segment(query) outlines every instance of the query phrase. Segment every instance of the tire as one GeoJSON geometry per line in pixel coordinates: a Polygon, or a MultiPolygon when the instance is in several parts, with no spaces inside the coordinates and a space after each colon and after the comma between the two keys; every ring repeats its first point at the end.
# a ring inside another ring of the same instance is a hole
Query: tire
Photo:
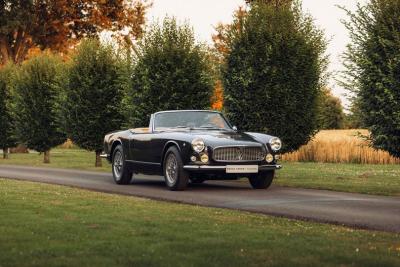
{"type": "Polygon", "coordinates": [[[272,183],[274,177],[275,171],[267,171],[269,172],[264,172],[257,174],[253,175],[249,177],[249,181],[253,189],[265,189],[269,188],[272,183]]]}
{"type": "Polygon", "coordinates": [[[122,145],[118,145],[114,150],[113,152],[112,159],[112,171],[114,180],[116,184],[123,185],[130,184],[130,183],[132,179],[132,171],[130,171],[126,164],[122,145]]]}
{"type": "Polygon", "coordinates": [[[189,176],[188,172],[183,169],[183,163],[179,152],[177,148],[174,146],[168,149],[165,155],[163,165],[163,170],[166,184],[169,190],[174,191],[180,191],[184,190],[187,186],[189,181],[189,176]]]}
{"type": "Polygon", "coordinates": [[[197,176],[194,176],[190,177],[190,182],[194,184],[202,184],[205,180],[206,179],[197,176]]]}

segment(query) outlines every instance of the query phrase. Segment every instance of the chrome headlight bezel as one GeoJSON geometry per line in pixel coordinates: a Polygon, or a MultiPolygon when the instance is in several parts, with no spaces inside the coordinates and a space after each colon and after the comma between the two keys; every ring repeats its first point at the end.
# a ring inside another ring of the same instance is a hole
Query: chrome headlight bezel
{"type": "Polygon", "coordinates": [[[199,138],[196,138],[191,142],[192,148],[196,153],[200,153],[204,151],[205,149],[205,144],[203,139],[199,138]]]}
{"type": "Polygon", "coordinates": [[[275,152],[279,151],[282,147],[282,142],[278,137],[274,137],[270,139],[269,142],[271,149],[275,152]]]}

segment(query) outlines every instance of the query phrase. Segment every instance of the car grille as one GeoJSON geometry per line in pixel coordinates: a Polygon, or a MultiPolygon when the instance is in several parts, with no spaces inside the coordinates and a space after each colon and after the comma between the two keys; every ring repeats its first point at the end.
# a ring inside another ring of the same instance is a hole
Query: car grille
{"type": "Polygon", "coordinates": [[[265,154],[262,149],[261,147],[220,147],[213,150],[213,158],[215,161],[234,162],[258,161],[260,161],[264,159],[265,154]]]}

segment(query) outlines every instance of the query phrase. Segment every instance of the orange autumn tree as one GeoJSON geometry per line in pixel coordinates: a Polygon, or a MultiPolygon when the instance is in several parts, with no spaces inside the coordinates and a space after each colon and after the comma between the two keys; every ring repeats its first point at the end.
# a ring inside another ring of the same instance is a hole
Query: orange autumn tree
{"type": "Polygon", "coordinates": [[[116,0],[112,1],[102,0],[55,0],[51,1],[45,0],[0,0],[0,64],[2,65],[8,62],[21,63],[26,57],[30,49],[37,47],[43,50],[47,49],[55,51],[65,51],[82,38],[96,36],[101,32],[105,30],[109,31],[128,43],[133,39],[137,38],[142,34],[146,11],[150,4],[145,0],[116,0]]]}
{"type": "Polygon", "coordinates": [[[213,95],[211,101],[212,104],[211,107],[214,111],[215,110],[221,111],[223,107],[223,89],[221,80],[217,80],[215,84],[214,89],[213,95]]]}

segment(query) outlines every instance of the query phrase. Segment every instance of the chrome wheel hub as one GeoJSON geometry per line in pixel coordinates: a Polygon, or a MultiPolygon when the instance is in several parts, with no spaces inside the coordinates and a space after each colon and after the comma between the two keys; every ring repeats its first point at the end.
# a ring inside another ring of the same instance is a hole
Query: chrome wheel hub
{"type": "Polygon", "coordinates": [[[171,153],[171,154],[168,155],[166,162],[166,176],[168,183],[172,185],[175,184],[176,181],[178,176],[178,166],[177,161],[175,155],[171,153]]]}
{"type": "Polygon", "coordinates": [[[123,160],[122,153],[119,151],[117,151],[114,156],[113,163],[113,169],[115,176],[117,179],[118,181],[121,178],[123,165],[123,160]]]}

